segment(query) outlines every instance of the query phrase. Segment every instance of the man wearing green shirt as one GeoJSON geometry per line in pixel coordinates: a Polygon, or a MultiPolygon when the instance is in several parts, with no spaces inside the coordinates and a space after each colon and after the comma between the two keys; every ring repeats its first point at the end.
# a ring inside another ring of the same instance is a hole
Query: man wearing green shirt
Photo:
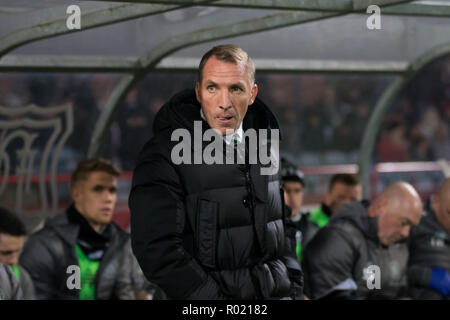
{"type": "Polygon", "coordinates": [[[307,215],[301,213],[301,208],[303,201],[303,197],[305,184],[304,179],[304,174],[293,165],[293,163],[284,157],[282,159],[282,168],[281,172],[282,178],[282,184],[284,192],[284,199],[286,204],[290,209],[290,218],[288,222],[290,232],[289,237],[292,241],[291,250],[295,250],[295,254],[299,262],[301,261],[301,257],[302,245],[301,245],[303,234],[305,230],[307,215]]]}
{"type": "Polygon", "coordinates": [[[331,177],[328,191],[320,207],[317,208],[309,214],[307,226],[303,236],[302,247],[304,248],[311,239],[312,239],[319,229],[327,225],[332,214],[338,211],[338,210],[343,204],[362,200],[362,188],[358,176],[353,174],[336,174],[331,177]]]}
{"type": "Polygon", "coordinates": [[[24,224],[17,214],[14,213],[3,207],[0,207],[0,263],[2,263],[10,266],[13,273],[19,282],[20,287],[23,294],[22,298],[26,300],[33,300],[35,296],[33,283],[27,271],[21,266],[18,263],[19,256],[22,250],[26,234],[26,229],[24,224]]]}
{"type": "Polygon", "coordinates": [[[46,221],[44,228],[31,236],[26,243],[20,260],[22,264],[29,272],[35,284],[37,299],[74,299],[91,300],[135,299],[133,283],[136,263],[132,254],[129,234],[117,226],[112,220],[117,197],[117,181],[120,171],[106,159],[94,158],[80,162],[71,177],[72,196],[73,202],[64,214],[59,215],[46,221]]]}

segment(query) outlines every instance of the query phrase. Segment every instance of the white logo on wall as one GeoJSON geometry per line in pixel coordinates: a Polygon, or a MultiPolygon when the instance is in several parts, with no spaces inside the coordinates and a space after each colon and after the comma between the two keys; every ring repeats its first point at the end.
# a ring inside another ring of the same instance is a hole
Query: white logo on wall
{"type": "Polygon", "coordinates": [[[66,282],[67,288],[70,290],[77,289],[81,289],[81,274],[80,267],[77,265],[69,265],[66,271],[67,274],[71,274],[68,278],[66,282]]]}
{"type": "Polygon", "coordinates": [[[33,182],[33,172],[38,171],[38,199],[41,205],[41,214],[55,214],[58,210],[58,187],[56,176],[59,155],[65,143],[73,131],[73,116],[72,105],[69,104],[55,107],[40,107],[33,105],[23,107],[9,108],[0,106],[0,178],[0,195],[3,199],[8,198],[10,186],[15,186],[15,212],[23,212],[23,202],[34,203],[33,182]],[[8,185],[8,181],[16,177],[16,184],[8,185]]]}
{"type": "Polygon", "coordinates": [[[380,30],[381,28],[381,10],[379,6],[375,5],[370,5],[367,9],[367,13],[372,15],[367,18],[366,25],[369,30],[375,30],[373,29],[380,30]]]}
{"type": "Polygon", "coordinates": [[[363,279],[366,280],[366,284],[368,289],[370,290],[377,289],[381,289],[381,271],[379,266],[375,265],[369,265],[368,267],[363,269],[363,279]]]}
{"type": "Polygon", "coordinates": [[[69,5],[65,13],[70,14],[66,21],[67,28],[70,30],[79,29],[77,30],[81,29],[81,11],[79,6],[77,5],[69,5]]]}

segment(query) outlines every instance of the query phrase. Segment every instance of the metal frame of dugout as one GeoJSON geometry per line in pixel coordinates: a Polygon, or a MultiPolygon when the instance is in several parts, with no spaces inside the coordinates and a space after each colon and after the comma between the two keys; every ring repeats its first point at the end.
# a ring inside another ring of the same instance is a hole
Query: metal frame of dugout
{"type": "MultiPolygon", "coordinates": [[[[89,157],[102,155],[102,146],[120,103],[135,84],[148,72],[162,70],[178,71],[183,70],[194,70],[198,67],[192,59],[164,58],[181,49],[202,43],[277,29],[340,16],[353,13],[365,14],[366,7],[374,4],[383,8],[383,14],[398,16],[450,17],[450,5],[426,3],[411,3],[411,0],[301,0],[107,0],[122,3],[107,9],[92,10],[83,14],[83,28],[79,30],[69,30],[66,26],[66,16],[12,32],[0,38],[0,72],[119,72],[125,74],[116,85],[99,117],[92,136],[88,153],[89,157]],[[139,58],[130,57],[124,58],[89,56],[42,56],[5,55],[14,49],[29,43],[74,32],[80,32],[94,28],[189,7],[191,6],[207,6],[258,9],[276,9],[284,12],[246,20],[231,24],[212,27],[175,35],[161,42],[139,58]]],[[[274,72],[349,73],[388,74],[395,75],[394,81],[388,86],[380,97],[371,115],[361,143],[358,162],[359,175],[363,184],[363,192],[365,197],[370,195],[369,177],[376,138],[386,112],[399,93],[414,77],[421,70],[434,61],[450,53],[450,38],[448,43],[442,43],[411,62],[385,61],[378,62],[366,61],[295,60],[255,59],[259,71],[274,72]]],[[[41,15],[45,15],[51,8],[39,11],[41,15]]],[[[95,0],[100,3],[106,0],[95,0]]]]}

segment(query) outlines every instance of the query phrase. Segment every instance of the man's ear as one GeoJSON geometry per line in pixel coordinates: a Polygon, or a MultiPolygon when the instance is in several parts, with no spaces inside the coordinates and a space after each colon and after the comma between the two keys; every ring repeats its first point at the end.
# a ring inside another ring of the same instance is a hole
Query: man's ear
{"type": "Polygon", "coordinates": [[[330,204],[330,191],[329,191],[325,194],[324,201],[325,205],[329,206],[330,204]]]}
{"type": "Polygon", "coordinates": [[[435,213],[439,211],[439,209],[440,199],[439,194],[435,194],[432,198],[432,206],[433,210],[435,213]]]}
{"type": "Polygon", "coordinates": [[[78,184],[76,184],[72,187],[71,191],[71,195],[73,202],[78,202],[79,199],[81,195],[80,190],[78,184]]]}
{"type": "Polygon", "coordinates": [[[200,85],[199,82],[196,82],[195,89],[196,97],[198,102],[201,103],[200,85]]]}
{"type": "Polygon", "coordinates": [[[387,199],[383,198],[379,198],[371,205],[371,209],[369,212],[369,216],[372,217],[378,217],[383,214],[386,208],[387,203],[387,199]]]}
{"type": "Polygon", "coordinates": [[[256,98],[258,91],[258,87],[256,83],[255,83],[252,88],[251,91],[251,97],[248,104],[251,105],[253,104],[256,98]]]}

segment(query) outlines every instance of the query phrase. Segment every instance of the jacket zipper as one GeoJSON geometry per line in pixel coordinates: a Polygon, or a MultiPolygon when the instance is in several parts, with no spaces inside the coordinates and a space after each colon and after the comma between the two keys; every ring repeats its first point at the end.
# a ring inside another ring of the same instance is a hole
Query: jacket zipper
{"type": "MultiPolygon", "coordinates": [[[[254,195],[253,186],[250,174],[250,165],[246,163],[245,170],[245,179],[247,192],[247,196],[249,203],[250,212],[252,221],[252,226],[254,234],[256,246],[257,255],[261,255],[262,253],[260,246],[257,232],[255,222],[255,210],[254,195]]],[[[261,292],[262,292],[260,286],[259,281],[251,271],[251,279],[255,289],[256,299],[260,300],[264,298],[261,292]]]]}

